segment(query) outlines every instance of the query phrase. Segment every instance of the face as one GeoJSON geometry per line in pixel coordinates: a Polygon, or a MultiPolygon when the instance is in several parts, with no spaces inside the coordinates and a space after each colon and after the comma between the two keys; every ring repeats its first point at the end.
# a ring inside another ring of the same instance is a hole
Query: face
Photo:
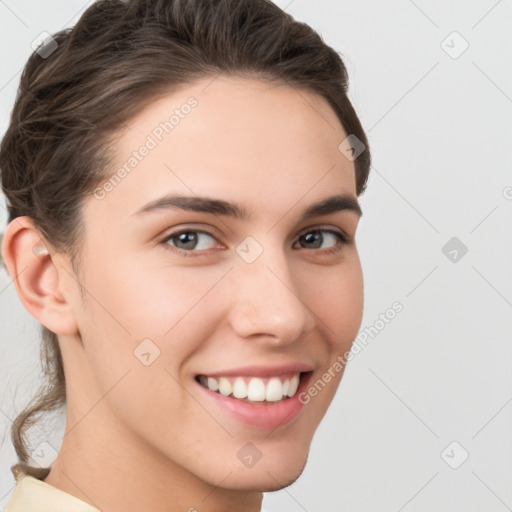
{"type": "MultiPolygon", "coordinates": [[[[157,100],[129,122],[116,136],[112,178],[98,187],[85,204],[83,214],[85,232],[80,281],[85,290],[83,302],[77,299],[74,308],[83,346],[81,367],[68,373],[71,384],[102,397],[103,428],[111,430],[111,443],[131,447],[133,458],[151,452],[150,464],[189,475],[206,483],[232,489],[275,490],[293,482],[303,472],[313,434],[333,398],[343,372],[338,361],[349,350],[360,326],[363,304],[362,274],[355,239],[358,220],[354,165],[337,148],[347,136],[327,102],[318,95],[247,78],[218,77],[205,79],[157,100]],[[330,205],[305,215],[309,208],[337,195],[330,205]]],[[[80,359],[68,347],[62,347],[68,367],[80,359]]]]}

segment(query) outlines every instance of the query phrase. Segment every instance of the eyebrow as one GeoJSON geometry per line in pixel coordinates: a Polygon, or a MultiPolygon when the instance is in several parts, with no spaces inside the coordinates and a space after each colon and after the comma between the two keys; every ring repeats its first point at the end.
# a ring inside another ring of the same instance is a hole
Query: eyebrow
{"type": "MultiPolygon", "coordinates": [[[[207,213],[231,217],[240,220],[246,221],[250,220],[252,216],[243,205],[235,202],[229,202],[224,200],[207,197],[174,195],[166,195],[148,203],[131,215],[141,216],[145,214],[161,210],[174,209],[207,213]]],[[[325,215],[342,211],[353,211],[358,217],[362,217],[362,211],[357,198],[352,195],[346,194],[340,194],[332,196],[310,205],[302,214],[302,220],[306,220],[313,217],[325,215]]]]}

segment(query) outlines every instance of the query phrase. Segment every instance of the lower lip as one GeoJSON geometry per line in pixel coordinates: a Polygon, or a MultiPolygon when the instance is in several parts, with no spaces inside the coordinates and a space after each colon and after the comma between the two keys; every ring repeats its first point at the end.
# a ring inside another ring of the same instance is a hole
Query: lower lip
{"type": "Polygon", "coordinates": [[[229,415],[247,425],[264,429],[276,429],[277,427],[287,425],[300,415],[304,405],[299,400],[300,393],[306,390],[312,373],[302,375],[297,391],[294,396],[282,401],[274,403],[270,402],[263,402],[256,404],[241,401],[235,398],[225,396],[211,390],[197,383],[201,390],[223,410],[229,415]]]}

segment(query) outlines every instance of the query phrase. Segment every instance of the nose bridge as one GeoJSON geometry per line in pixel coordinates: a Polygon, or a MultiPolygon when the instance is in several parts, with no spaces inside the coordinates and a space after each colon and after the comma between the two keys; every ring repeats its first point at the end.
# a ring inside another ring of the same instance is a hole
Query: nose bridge
{"type": "Polygon", "coordinates": [[[245,247],[243,242],[237,251],[242,259],[236,270],[236,290],[232,309],[231,320],[232,326],[239,336],[246,337],[257,335],[271,337],[274,342],[283,344],[291,342],[310,330],[314,324],[314,319],[297,287],[296,278],[291,272],[290,264],[281,248],[276,244],[272,248],[270,242],[259,249],[255,245],[250,239],[245,247]],[[252,253],[253,260],[246,256],[252,253]],[[255,258],[255,250],[259,253],[255,258]]]}

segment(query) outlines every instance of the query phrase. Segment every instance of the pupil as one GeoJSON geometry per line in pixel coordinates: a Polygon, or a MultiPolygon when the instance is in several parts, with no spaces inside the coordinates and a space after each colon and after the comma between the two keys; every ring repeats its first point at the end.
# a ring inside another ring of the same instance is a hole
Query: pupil
{"type": "Polygon", "coordinates": [[[317,241],[321,238],[320,237],[319,233],[315,231],[307,234],[303,236],[306,240],[306,242],[314,242],[316,238],[316,242],[317,241]]]}
{"type": "Polygon", "coordinates": [[[184,232],[186,233],[181,233],[178,238],[179,238],[180,243],[188,244],[193,246],[196,242],[195,237],[196,239],[195,235],[189,232],[184,232]]]}

